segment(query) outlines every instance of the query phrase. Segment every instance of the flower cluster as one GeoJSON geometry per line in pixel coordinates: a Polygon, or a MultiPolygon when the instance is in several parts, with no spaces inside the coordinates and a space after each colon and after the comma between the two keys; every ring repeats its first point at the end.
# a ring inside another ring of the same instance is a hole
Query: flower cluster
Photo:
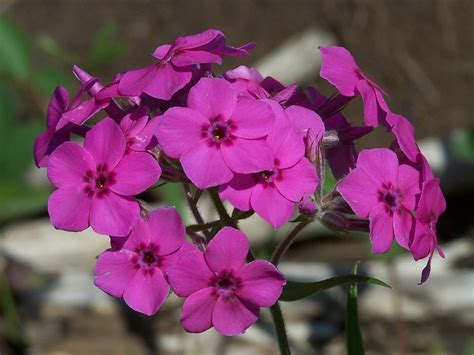
{"type": "Polygon", "coordinates": [[[157,313],[171,291],[185,299],[181,315],[182,326],[189,332],[201,332],[213,327],[223,335],[241,334],[258,319],[260,307],[272,307],[280,298],[285,279],[273,263],[254,259],[247,236],[236,228],[238,220],[255,213],[277,229],[289,222],[310,222],[317,219],[335,230],[368,230],[374,253],[387,253],[394,239],[417,259],[429,258],[422,275],[422,283],[428,278],[434,250],[443,256],[436,237],[436,221],[445,209],[445,202],[437,180],[415,142],[413,127],[406,118],[389,110],[383,90],[363,73],[349,52],[341,47],[321,47],[322,61],[321,75],[340,92],[327,99],[313,87],[303,88],[282,83],[271,77],[263,77],[256,69],[242,66],[218,76],[212,73],[212,64],[221,64],[223,56],[247,56],[255,45],[249,44],[236,48],[227,45],[223,32],[208,30],[199,34],[179,37],[171,44],[159,46],[153,53],[155,61],[146,67],[119,73],[106,85],[77,66],[73,70],[82,87],[71,101],[63,86],[55,89],[48,108],[47,129],[35,141],[34,154],[37,167],[47,168],[48,177],[56,189],[49,198],[48,209],[52,224],[58,229],[80,231],[90,227],[96,232],[110,237],[111,246],[98,257],[95,273],[95,284],[110,295],[121,298],[133,309],[148,315],[157,313]],[[138,197],[149,188],[158,186],[158,180],[184,184],[198,224],[186,228],[177,211],[170,206],[149,211],[138,197]],[[384,126],[395,138],[390,147],[356,151],[355,141],[379,125],[384,126]],[[196,204],[204,189],[209,191],[221,217],[218,221],[203,223],[196,204]],[[352,126],[340,112],[355,96],[361,96],[364,107],[363,126],[352,126]],[[326,192],[322,187],[327,165],[338,182],[334,191],[326,192]],[[223,199],[236,209],[227,215],[223,199]]]}

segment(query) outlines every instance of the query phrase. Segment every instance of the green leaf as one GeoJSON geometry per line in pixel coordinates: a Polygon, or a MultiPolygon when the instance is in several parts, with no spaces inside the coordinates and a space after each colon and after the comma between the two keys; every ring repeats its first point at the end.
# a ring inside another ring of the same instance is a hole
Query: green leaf
{"type": "Polygon", "coordinates": [[[337,286],[354,283],[367,283],[391,288],[384,282],[377,279],[369,277],[356,275],[348,275],[344,276],[336,277],[317,282],[302,282],[288,281],[284,287],[280,300],[288,302],[291,301],[296,301],[326,290],[337,286]]]}
{"type": "Polygon", "coordinates": [[[102,26],[101,30],[96,35],[92,43],[90,51],[88,68],[92,71],[101,71],[101,69],[117,59],[124,51],[124,48],[122,42],[118,37],[118,32],[117,27],[114,23],[110,22],[102,26]]]}
{"type": "Polygon", "coordinates": [[[8,75],[14,79],[22,81],[26,80],[30,71],[31,51],[31,44],[29,39],[25,33],[21,30],[12,22],[8,20],[4,17],[0,15],[0,74],[8,75]]]}
{"type": "MultiPolygon", "coordinates": [[[[359,326],[357,297],[358,297],[357,287],[357,283],[353,282],[349,287],[347,291],[346,316],[346,337],[347,351],[348,355],[364,355],[363,341],[359,326]]],[[[357,268],[358,264],[355,264],[353,270],[354,276],[357,276],[357,268]]]]}
{"type": "Polygon", "coordinates": [[[67,88],[71,86],[70,84],[71,82],[70,77],[64,71],[53,68],[47,68],[36,71],[32,77],[32,80],[31,84],[40,92],[45,95],[50,96],[54,89],[59,85],[65,86],[67,88]]]}

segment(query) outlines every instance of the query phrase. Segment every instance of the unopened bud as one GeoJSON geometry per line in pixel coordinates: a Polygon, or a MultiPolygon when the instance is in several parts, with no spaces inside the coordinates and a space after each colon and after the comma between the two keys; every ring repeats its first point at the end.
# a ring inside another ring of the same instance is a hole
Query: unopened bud
{"type": "Polygon", "coordinates": [[[318,207],[315,201],[314,201],[309,197],[304,197],[299,203],[299,210],[300,214],[312,217],[317,213],[318,207]]]}

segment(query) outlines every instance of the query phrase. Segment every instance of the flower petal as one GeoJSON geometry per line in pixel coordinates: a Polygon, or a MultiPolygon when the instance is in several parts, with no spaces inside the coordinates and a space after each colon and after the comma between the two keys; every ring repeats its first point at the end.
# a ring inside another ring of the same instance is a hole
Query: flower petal
{"type": "Polygon", "coordinates": [[[262,307],[269,307],[276,303],[281,294],[283,286],[286,282],[286,281],[282,274],[278,271],[274,265],[269,262],[262,260],[255,260],[244,266],[241,270],[239,275],[242,279],[241,287],[236,291],[236,295],[241,299],[259,306],[262,307]]]}
{"type": "Polygon", "coordinates": [[[105,118],[94,126],[91,130],[86,133],[84,143],[84,147],[91,155],[97,165],[102,164],[106,164],[109,171],[115,168],[115,167],[123,156],[126,148],[126,141],[125,137],[117,123],[110,118],[105,118]]]}
{"type": "Polygon", "coordinates": [[[123,250],[117,251],[107,250],[99,255],[95,268],[94,275],[94,284],[103,291],[115,297],[121,298],[130,281],[137,271],[133,259],[137,255],[127,250],[123,250]]]}
{"type": "Polygon", "coordinates": [[[391,247],[394,238],[393,233],[393,220],[390,216],[385,210],[385,206],[382,204],[378,204],[377,206],[373,207],[371,211],[369,216],[370,226],[370,236],[372,247],[372,253],[385,253],[389,251],[391,247]]]}
{"type": "Polygon", "coordinates": [[[48,201],[48,212],[53,226],[58,229],[69,231],[81,231],[85,229],[89,226],[89,216],[91,203],[91,199],[86,196],[83,185],[78,185],[61,188],[53,192],[48,201]]]}
{"type": "Polygon", "coordinates": [[[159,268],[153,268],[152,270],[148,271],[144,269],[139,269],[129,283],[124,292],[123,297],[128,306],[136,311],[150,316],[156,313],[165,301],[169,293],[170,288],[164,276],[159,268]]]}
{"type": "Polygon", "coordinates": [[[208,288],[210,280],[214,275],[209,268],[204,258],[204,254],[195,247],[182,252],[176,264],[168,269],[168,276],[170,284],[176,294],[181,297],[187,297],[201,289],[208,288]]]}
{"type": "Polygon", "coordinates": [[[184,242],[185,238],[185,227],[181,218],[177,211],[174,207],[161,207],[148,214],[148,219],[147,219],[151,234],[150,241],[158,246],[158,255],[166,255],[174,252],[178,250],[184,242]]]}
{"type": "Polygon", "coordinates": [[[275,157],[276,165],[280,168],[286,168],[295,165],[305,154],[305,146],[303,138],[289,122],[286,118],[285,120],[280,120],[276,122],[272,131],[267,138],[267,142],[271,149],[275,157]]]}
{"type": "Polygon", "coordinates": [[[235,174],[233,179],[228,183],[221,186],[219,194],[221,198],[228,201],[235,207],[242,211],[246,211],[250,210],[250,200],[252,191],[257,181],[252,174],[245,175],[243,174],[235,174]]]}
{"type": "Polygon", "coordinates": [[[388,112],[386,116],[386,122],[390,125],[392,133],[394,134],[399,145],[402,151],[411,162],[416,162],[417,156],[419,152],[419,149],[415,141],[414,128],[410,122],[403,116],[388,112]]]}
{"type": "Polygon", "coordinates": [[[269,134],[274,122],[274,115],[272,110],[266,103],[252,99],[242,98],[237,101],[236,108],[231,117],[232,120],[236,127],[232,132],[233,135],[243,138],[252,139],[263,137],[269,134]]]}
{"type": "Polygon", "coordinates": [[[174,107],[167,110],[162,117],[159,123],[158,128],[156,133],[160,144],[167,156],[178,160],[182,155],[188,151],[193,150],[196,145],[202,138],[201,134],[204,127],[209,127],[209,120],[198,112],[188,108],[174,107]]]}
{"type": "Polygon", "coordinates": [[[264,139],[256,139],[250,140],[237,137],[233,137],[231,144],[221,144],[222,155],[229,168],[236,173],[247,174],[267,170],[272,170],[274,161],[274,156],[270,148],[264,139]]]}
{"type": "Polygon", "coordinates": [[[95,169],[95,164],[90,154],[79,145],[72,142],[65,142],[54,151],[50,156],[48,160],[48,177],[54,186],[58,188],[65,187],[74,187],[83,183],[83,179],[87,171],[95,169]]]}
{"type": "Polygon", "coordinates": [[[208,145],[204,139],[192,149],[186,152],[180,159],[184,171],[187,177],[200,189],[206,189],[210,187],[217,186],[226,183],[231,180],[234,175],[224,160],[221,151],[218,147],[208,145]]]}
{"type": "Polygon", "coordinates": [[[415,225],[415,219],[406,209],[402,207],[400,212],[394,213],[393,218],[393,225],[395,238],[400,246],[406,249],[410,249],[409,248],[410,243],[413,238],[415,225]]]}
{"type": "Polygon", "coordinates": [[[386,183],[390,183],[396,186],[398,179],[398,175],[399,163],[396,154],[391,150],[383,148],[377,148],[375,149],[365,149],[360,152],[357,162],[357,169],[362,169],[374,181],[379,185],[386,183]]]}
{"type": "Polygon", "coordinates": [[[288,200],[280,193],[276,187],[268,186],[260,183],[256,185],[252,192],[251,201],[251,205],[257,214],[271,224],[276,229],[287,223],[293,214],[295,205],[294,202],[288,200]]]}
{"type": "Polygon", "coordinates": [[[301,200],[305,196],[309,196],[313,194],[319,182],[319,179],[316,173],[316,168],[310,161],[303,157],[297,164],[290,168],[279,170],[280,176],[274,181],[275,185],[281,194],[289,200],[296,202],[301,200]]]}
{"type": "Polygon", "coordinates": [[[128,235],[139,218],[140,210],[139,203],[132,198],[117,195],[110,191],[107,195],[100,196],[93,196],[92,201],[90,215],[90,223],[94,231],[100,234],[118,236],[124,236],[128,235]]]}
{"type": "Polygon", "coordinates": [[[247,236],[241,231],[231,227],[225,227],[220,230],[210,242],[204,254],[205,259],[208,265],[213,272],[218,273],[222,271],[239,270],[242,266],[247,256],[249,249],[249,244],[247,236]]]}
{"type": "Polygon", "coordinates": [[[190,90],[188,98],[188,107],[199,112],[207,118],[211,119],[219,117],[224,120],[227,120],[235,110],[237,101],[237,95],[230,83],[223,79],[209,78],[201,78],[195,86],[190,90]]]}
{"type": "Polygon", "coordinates": [[[200,333],[205,331],[212,326],[212,314],[215,306],[216,300],[215,296],[213,294],[213,288],[209,287],[200,290],[187,297],[183,305],[180,320],[183,327],[187,332],[194,333],[200,333]]]}
{"type": "Polygon", "coordinates": [[[366,126],[377,127],[379,123],[378,116],[378,105],[376,95],[372,86],[365,80],[360,80],[357,84],[357,90],[361,96],[363,101],[364,109],[364,122],[366,126]]]}
{"type": "Polygon", "coordinates": [[[350,52],[345,48],[336,46],[320,47],[322,60],[320,76],[328,81],[335,86],[342,95],[347,96],[355,96],[355,87],[359,79],[356,73],[359,68],[350,52]]]}
{"type": "Polygon", "coordinates": [[[231,297],[227,298],[221,297],[216,302],[212,316],[212,323],[216,330],[223,335],[228,336],[233,336],[244,333],[246,329],[256,322],[259,316],[259,307],[255,305],[239,299],[238,297],[231,297]]]}
{"type": "Polygon", "coordinates": [[[174,56],[173,56],[171,60],[174,65],[178,67],[182,67],[202,63],[210,63],[221,64],[222,60],[220,56],[216,54],[203,50],[204,51],[196,50],[187,50],[174,56]]]}
{"type": "Polygon", "coordinates": [[[146,152],[133,152],[123,157],[113,171],[115,174],[115,183],[110,185],[110,189],[115,192],[122,195],[136,195],[144,191],[149,187],[156,183],[161,174],[161,168],[152,155],[146,152]]]}
{"type": "Polygon", "coordinates": [[[63,113],[67,110],[69,102],[69,94],[67,90],[61,86],[55,87],[55,89],[48,105],[47,112],[47,127],[50,128],[56,127],[63,113]]]}
{"type": "Polygon", "coordinates": [[[416,202],[418,195],[420,192],[419,183],[420,175],[418,171],[412,167],[404,164],[399,167],[398,186],[402,194],[403,198],[402,204],[408,209],[413,210],[415,209],[416,202]]]}

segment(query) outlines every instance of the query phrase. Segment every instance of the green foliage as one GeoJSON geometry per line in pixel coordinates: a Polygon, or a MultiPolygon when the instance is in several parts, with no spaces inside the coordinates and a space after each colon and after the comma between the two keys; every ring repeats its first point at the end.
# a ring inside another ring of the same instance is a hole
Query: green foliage
{"type": "Polygon", "coordinates": [[[287,281],[287,283],[284,287],[280,300],[283,301],[296,301],[329,289],[337,286],[356,283],[367,283],[387,287],[391,287],[380,280],[374,278],[356,275],[346,275],[348,276],[343,276],[331,278],[322,281],[314,282],[303,282],[287,281]]]}
{"type": "Polygon", "coordinates": [[[0,74],[21,81],[25,81],[28,77],[30,71],[31,59],[31,44],[26,34],[15,25],[4,17],[0,15],[0,74]]]}
{"type": "MultiPolygon", "coordinates": [[[[363,343],[362,336],[360,330],[358,316],[358,310],[357,297],[358,299],[357,283],[353,282],[349,287],[347,291],[346,314],[346,341],[347,351],[348,355],[363,355],[364,353],[363,343]]],[[[353,269],[354,276],[357,276],[357,263],[353,269]]]]}
{"type": "Polygon", "coordinates": [[[103,28],[97,33],[91,45],[88,62],[88,67],[91,72],[97,71],[98,72],[112,62],[116,60],[119,56],[123,54],[125,50],[121,42],[118,37],[118,32],[117,27],[114,23],[110,22],[105,24],[103,28]]]}

